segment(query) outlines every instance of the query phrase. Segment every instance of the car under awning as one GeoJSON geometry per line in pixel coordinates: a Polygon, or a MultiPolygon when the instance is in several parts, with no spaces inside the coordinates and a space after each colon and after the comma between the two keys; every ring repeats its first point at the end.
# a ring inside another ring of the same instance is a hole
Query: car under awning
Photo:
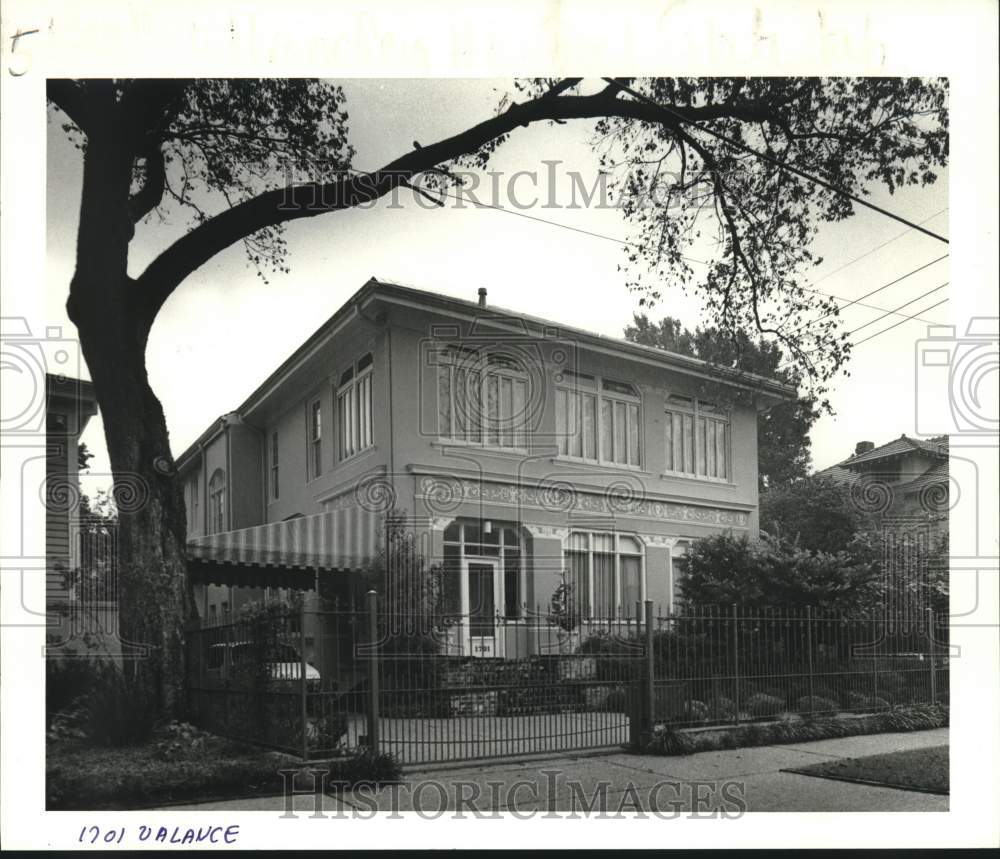
{"type": "Polygon", "coordinates": [[[192,538],[187,543],[188,571],[193,583],[249,587],[279,587],[305,589],[314,588],[319,575],[363,569],[377,550],[381,516],[359,507],[353,507],[192,538]]]}

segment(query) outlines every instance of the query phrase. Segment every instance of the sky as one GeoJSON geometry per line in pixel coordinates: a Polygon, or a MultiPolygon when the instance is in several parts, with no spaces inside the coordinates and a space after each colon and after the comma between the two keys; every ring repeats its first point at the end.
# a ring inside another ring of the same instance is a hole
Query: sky
{"type": "MultiPolygon", "coordinates": [[[[344,211],[293,223],[286,232],[291,273],[271,276],[265,284],[247,264],[241,244],[224,251],[187,279],[168,301],[153,328],[146,357],[152,386],[164,405],[174,455],[181,453],[216,417],[231,410],[372,276],[475,301],[479,287],[487,288],[491,303],[618,338],[640,306],[618,270],[628,228],[614,207],[569,207],[570,170],[579,172],[588,188],[597,172],[597,158],[589,144],[590,125],[571,122],[565,126],[520,128],[498,151],[490,167],[505,174],[496,202],[510,208],[506,185],[517,170],[547,172],[546,161],[557,161],[557,208],[529,207],[524,213],[601,236],[561,228],[505,212],[452,205],[438,209],[402,196],[396,206],[385,200],[372,209],[344,211]]],[[[947,286],[900,311],[920,316],[858,345],[844,375],[832,380],[830,399],[835,414],[822,417],[811,432],[813,466],[820,469],[846,458],[860,439],[881,443],[916,431],[915,351],[929,324],[951,324],[950,303],[920,312],[950,295],[947,286]]],[[[408,151],[416,140],[426,145],[492,115],[509,80],[397,79],[344,80],[356,169],[374,169],[408,151]]],[[[824,260],[803,279],[807,286],[853,300],[948,252],[946,245],[860,206],[849,221],[822,226],[813,251],[824,260]]],[[[48,136],[46,308],[49,322],[72,336],[74,328],[64,312],[73,267],[81,180],[80,157],[50,118],[48,136]]],[[[948,237],[948,172],[933,185],[894,194],[875,188],[871,201],[948,237]]],[[[888,311],[948,282],[948,258],[864,300],[888,311]]],[[[134,275],[185,229],[183,219],[139,224],[129,260],[134,275]]],[[[690,328],[708,322],[698,301],[665,283],[660,303],[646,312],[654,319],[671,314],[690,328]]],[[[111,485],[101,420],[92,420],[82,439],[94,454],[85,491],[111,485]]],[[[842,311],[846,330],[858,329],[855,341],[884,330],[903,317],[889,316],[875,323],[882,311],[855,304],[842,311]]],[[[517,200],[546,202],[545,188],[536,190],[527,176],[514,181],[517,200]]],[[[946,407],[946,389],[930,391],[946,407]]],[[[80,376],[90,378],[81,357],[80,376]]]]}

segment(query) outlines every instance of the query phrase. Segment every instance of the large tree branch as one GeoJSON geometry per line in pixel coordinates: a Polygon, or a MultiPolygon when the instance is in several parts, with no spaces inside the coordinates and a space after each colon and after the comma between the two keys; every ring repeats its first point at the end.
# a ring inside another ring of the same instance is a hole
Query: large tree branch
{"type": "Polygon", "coordinates": [[[772,111],[767,104],[680,106],[673,108],[673,115],[665,115],[660,108],[635,100],[621,100],[606,90],[591,96],[568,96],[547,94],[527,102],[514,104],[505,111],[454,136],[411,151],[371,174],[342,177],[327,183],[305,183],[265,192],[214,216],[172,244],[154,260],[136,282],[148,311],[148,325],[175,288],[190,274],[227,247],[264,228],[302,218],[349,209],[377,199],[419,174],[459,157],[477,152],[481,147],[517,129],[539,121],[618,117],[667,126],[676,131],[678,121],[701,122],[726,117],[758,122],[772,111]]]}
{"type": "Polygon", "coordinates": [[[92,119],[90,110],[87,103],[87,96],[81,84],[71,79],[48,78],[46,82],[46,97],[54,104],[83,132],[87,133],[92,119]]]}

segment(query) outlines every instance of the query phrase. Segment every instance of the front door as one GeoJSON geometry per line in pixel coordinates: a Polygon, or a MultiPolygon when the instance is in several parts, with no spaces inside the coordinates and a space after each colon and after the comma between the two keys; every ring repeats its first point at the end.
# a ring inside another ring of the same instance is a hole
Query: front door
{"type": "Polygon", "coordinates": [[[491,657],[500,656],[497,633],[498,614],[496,609],[498,594],[497,566],[495,562],[485,561],[469,561],[468,566],[469,623],[469,655],[480,657],[491,657]]]}

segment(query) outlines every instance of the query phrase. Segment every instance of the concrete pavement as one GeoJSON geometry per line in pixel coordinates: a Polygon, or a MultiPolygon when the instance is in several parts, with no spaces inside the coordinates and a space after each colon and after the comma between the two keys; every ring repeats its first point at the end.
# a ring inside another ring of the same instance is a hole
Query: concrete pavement
{"type": "MultiPolygon", "coordinates": [[[[564,756],[543,761],[470,764],[450,769],[406,772],[403,783],[375,791],[362,789],[322,798],[322,811],[329,816],[365,817],[375,812],[418,812],[429,817],[460,808],[466,817],[511,814],[527,816],[551,813],[644,813],[661,817],[679,816],[736,817],[745,812],[784,811],[947,811],[949,797],[817,778],[781,771],[786,768],[836,759],[948,744],[948,728],[926,731],[853,737],[805,743],[708,752],[679,757],[640,756],[620,753],[591,757],[564,756]]],[[[282,796],[170,807],[174,810],[258,810],[282,813],[286,807],[282,796]]],[[[303,816],[315,811],[313,795],[294,796],[294,811],[303,816]]]]}

